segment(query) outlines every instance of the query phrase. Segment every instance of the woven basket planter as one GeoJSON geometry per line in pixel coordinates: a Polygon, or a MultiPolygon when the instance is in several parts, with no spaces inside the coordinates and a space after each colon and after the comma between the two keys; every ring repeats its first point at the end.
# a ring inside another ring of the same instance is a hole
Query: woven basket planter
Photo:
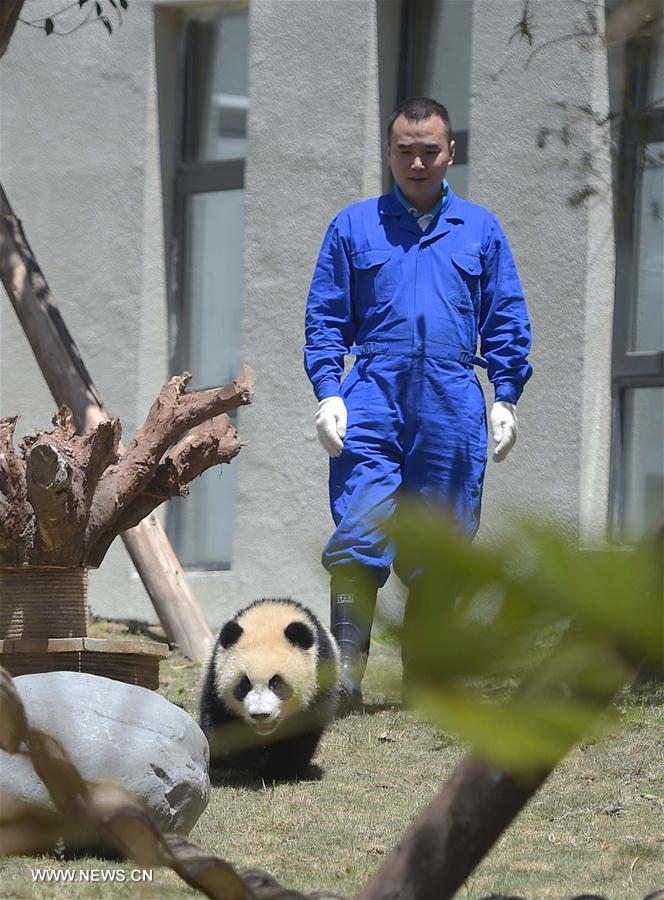
{"type": "Polygon", "coordinates": [[[15,639],[83,637],[87,635],[87,572],[85,568],[18,567],[14,568],[0,568],[0,640],[15,639]]]}
{"type": "Polygon", "coordinates": [[[128,640],[100,640],[87,637],[87,568],[24,567],[0,568],[0,663],[12,676],[17,675],[66,670],[95,674],[156,690],[159,685],[159,662],[168,655],[168,646],[155,642],[128,640]]]}

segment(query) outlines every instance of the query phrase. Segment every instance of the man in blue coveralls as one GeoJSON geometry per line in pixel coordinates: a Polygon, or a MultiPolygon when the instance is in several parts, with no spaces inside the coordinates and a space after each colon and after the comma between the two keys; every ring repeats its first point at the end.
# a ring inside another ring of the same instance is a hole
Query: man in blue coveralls
{"type": "MultiPolygon", "coordinates": [[[[454,159],[455,147],[447,109],[430,98],[415,98],[397,106],[388,122],[387,156],[396,185],[389,194],[353,204],[337,214],[327,230],[314,272],[306,312],[305,367],[319,402],[315,423],[320,441],[330,457],[330,504],[336,528],[323,553],[323,563],[331,576],[331,629],[340,647],[344,709],[359,709],[362,699],[360,684],[366,664],[377,591],[388,578],[394,553],[382,526],[394,514],[400,491],[423,496],[446,506],[471,539],[478,529],[487,447],[487,428],[484,397],[473,366],[486,367],[496,395],[490,416],[495,461],[503,460],[517,439],[515,406],[532,370],[526,358],[530,348],[530,325],[525,300],[510,246],[494,214],[454,195],[444,176],[454,159]],[[345,355],[354,352],[357,362],[342,384],[345,355]],[[367,577],[354,577],[359,565],[367,577]]],[[[417,572],[402,572],[396,560],[399,577],[412,588],[417,572]]]]}

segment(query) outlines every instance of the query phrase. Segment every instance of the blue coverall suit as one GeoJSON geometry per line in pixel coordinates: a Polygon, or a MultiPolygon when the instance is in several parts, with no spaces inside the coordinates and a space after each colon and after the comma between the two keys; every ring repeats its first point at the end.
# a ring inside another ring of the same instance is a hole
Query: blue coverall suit
{"type": "MultiPolygon", "coordinates": [[[[341,394],[348,410],[348,425],[341,456],[330,460],[330,503],[336,528],[323,553],[323,565],[331,572],[352,561],[370,569],[380,587],[388,578],[394,552],[381,527],[394,512],[401,489],[445,503],[469,537],[477,532],[487,454],[487,426],[483,394],[473,366],[486,366],[496,399],[516,403],[532,370],[526,359],[530,346],[530,325],[524,296],[509,244],[495,216],[486,209],[459,198],[448,187],[442,208],[424,233],[394,192],[346,207],[330,223],[315,269],[307,304],[305,366],[318,400],[341,394]],[[356,363],[342,384],[344,354],[356,353],[356,363]],[[482,359],[475,355],[479,336],[482,359]]],[[[416,573],[397,571],[403,581],[416,573]]]]}

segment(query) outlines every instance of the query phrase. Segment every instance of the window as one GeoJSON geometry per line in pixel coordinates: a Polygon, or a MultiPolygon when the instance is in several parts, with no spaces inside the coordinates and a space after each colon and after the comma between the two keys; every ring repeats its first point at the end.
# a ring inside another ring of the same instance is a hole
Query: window
{"type": "MultiPolygon", "coordinates": [[[[235,5],[213,17],[189,18],[183,26],[180,49],[180,79],[182,95],[174,191],[174,265],[176,290],[172,324],[175,332],[173,370],[193,373],[190,389],[221,385],[231,380],[239,371],[243,277],[244,213],[244,161],[246,154],[248,98],[247,79],[248,35],[248,10],[235,5]]],[[[191,569],[229,569],[232,561],[236,469],[233,463],[211,469],[192,483],[187,501],[175,500],[169,504],[168,531],[182,565],[191,569]]]]}
{"type": "Polygon", "coordinates": [[[472,0],[402,0],[401,44],[397,92],[399,103],[411,96],[430,96],[444,104],[448,110],[456,142],[455,161],[447,176],[453,190],[461,197],[467,196],[468,174],[468,137],[471,72],[471,41],[473,6],[472,0]]]}
{"type": "Polygon", "coordinates": [[[611,501],[613,534],[618,538],[630,541],[639,538],[660,519],[664,508],[664,39],[661,34],[643,35],[627,45],[625,56],[625,79],[616,209],[617,270],[612,373],[613,421],[611,501]]]}

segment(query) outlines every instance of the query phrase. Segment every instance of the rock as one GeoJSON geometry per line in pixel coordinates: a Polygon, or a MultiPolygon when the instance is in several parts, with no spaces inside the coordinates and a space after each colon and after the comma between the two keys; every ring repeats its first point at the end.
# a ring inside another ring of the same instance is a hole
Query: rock
{"type": "MultiPolygon", "coordinates": [[[[25,707],[30,727],[50,733],[64,744],[83,778],[92,781],[110,781],[120,784],[146,805],[155,823],[161,830],[188,834],[206,806],[210,795],[208,742],[196,722],[184,711],[153,691],[94,675],[72,672],[52,672],[19,676],[13,680],[25,707]]],[[[0,790],[23,800],[51,805],[47,790],[35,773],[29,758],[0,751],[0,790]]]]}

